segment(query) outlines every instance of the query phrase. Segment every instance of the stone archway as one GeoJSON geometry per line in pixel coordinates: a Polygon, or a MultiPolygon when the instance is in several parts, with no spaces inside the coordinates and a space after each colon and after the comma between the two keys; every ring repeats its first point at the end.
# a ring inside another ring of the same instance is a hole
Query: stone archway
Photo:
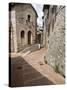
{"type": "Polygon", "coordinates": [[[32,43],[32,35],[31,31],[28,31],[28,44],[31,45],[32,43]]]}

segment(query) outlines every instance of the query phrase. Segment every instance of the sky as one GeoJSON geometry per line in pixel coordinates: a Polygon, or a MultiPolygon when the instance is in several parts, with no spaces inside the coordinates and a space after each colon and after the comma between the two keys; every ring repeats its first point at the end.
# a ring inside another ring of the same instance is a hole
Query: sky
{"type": "Polygon", "coordinates": [[[43,22],[42,22],[43,10],[43,5],[41,4],[32,4],[36,11],[38,15],[37,24],[40,26],[42,26],[43,22]]]}

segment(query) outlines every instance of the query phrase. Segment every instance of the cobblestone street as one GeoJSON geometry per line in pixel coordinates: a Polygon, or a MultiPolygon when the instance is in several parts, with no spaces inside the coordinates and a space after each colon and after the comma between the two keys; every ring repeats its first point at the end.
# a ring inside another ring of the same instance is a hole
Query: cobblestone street
{"type": "MultiPolygon", "coordinates": [[[[22,68],[23,69],[19,71],[20,75],[19,77],[16,69],[15,71],[16,68],[14,70],[14,75],[15,73],[14,78],[16,74],[15,82],[16,80],[16,87],[17,85],[17,80],[20,80],[18,82],[20,86],[24,86],[39,85],[48,85],[59,84],[63,84],[64,82],[64,78],[59,74],[54,71],[53,68],[52,68],[48,65],[44,63],[44,53],[46,53],[46,52],[45,48],[43,48],[39,50],[32,53],[28,54],[27,55],[23,57],[23,55],[21,54],[16,55],[18,54],[14,54],[13,58],[14,57],[15,58],[11,61],[15,62],[15,65],[17,62],[21,62],[17,64],[21,64],[22,68]],[[17,56],[17,57],[14,56],[18,55],[17,56]],[[19,83],[23,82],[22,83],[22,84],[19,83]]],[[[18,68],[18,65],[15,66],[15,68],[17,66],[18,68]]]]}
{"type": "MultiPolygon", "coordinates": [[[[34,67],[32,68],[34,68],[39,72],[45,77],[47,78],[55,84],[60,84],[64,83],[64,78],[53,70],[53,68],[48,65],[44,63],[44,54],[46,53],[46,49],[44,48],[43,48],[39,50],[25,56],[24,58],[26,61],[28,63],[34,67]]],[[[45,82],[46,82],[46,81],[45,80],[45,82]]]]}

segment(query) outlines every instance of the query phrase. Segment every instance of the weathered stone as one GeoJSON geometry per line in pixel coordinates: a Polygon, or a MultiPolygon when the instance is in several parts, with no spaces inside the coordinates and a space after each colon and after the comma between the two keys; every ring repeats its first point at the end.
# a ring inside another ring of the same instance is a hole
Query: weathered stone
{"type": "MultiPolygon", "coordinates": [[[[48,34],[47,37],[48,39],[46,40],[50,42],[48,43],[47,41],[48,46],[48,50],[46,55],[46,59],[48,63],[49,64],[57,71],[63,75],[65,76],[65,7],[63,6],[57,6],[56,12],[57,14],[56,15],[56,19],[54,23],[54,26],[51,27],[53,27],[53,31],[52,28],[49,29],[51,33],[50,33],[48,38],[48,34]]],[[[54,22],[50,21],[52,22],[49,22],[49,18],[53,18],[54,17],[49,17],[48,19],[47,17],[49,24],[54,22]]],[[[52,7],[51,5],[49,9],[49,11],[47,8],[47,12],[48,10],[49,12],[52,7]]],[[[46,31],[43,31],[47,34],[46,32],[47,32],[47,29],[43,29],[46,31]]],[[[46,28],[45,24],[44,27],[45,28],[46,28]]],[[[49,27],[48,24],[47,27],[49,27]]],[[[48,13],[50,14],[51,12],[48,13]]]]}
{"type": "Polygon", "coordinates": [[[10,49],[11,47],[11,51],[16,52],[22,50],[23,50],[23,48],[28,46],[29,45],[35,44],[36,40],[36,36],[37,24],[37,14],[35,10],[31,4],[16,3],[11,4],[14,6],[11,6],[11,10],[9,11],[10,13],[9,12],[10,16],[9,18],[10,20],[9,19],[10,23],[9,21],[11,28],[10,27],[10,31],[12,27],[12,31],[15,33],[12,33],[13,37],[12,36],[12,41],[10,38],[11,45],[10,49]],[[14,50],[12,50],[13,48],[14,45],[14,50]]]}

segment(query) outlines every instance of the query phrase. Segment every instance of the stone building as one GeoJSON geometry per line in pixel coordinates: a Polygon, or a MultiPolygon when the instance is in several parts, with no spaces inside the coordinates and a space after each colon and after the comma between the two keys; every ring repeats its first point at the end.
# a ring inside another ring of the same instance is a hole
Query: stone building
{"type": "Polygon", "coordinates": [[[56,10],[57,6],[48,5],[44,5],[43,10],[44,14],[43,21],[43,26],[44,30],[43,33],[43,44],[46,48],[48,46],[49,38],[47,38],[51,35],[49,34],[53,32],[54,24],[56,20],[56,10]],[[45,37],[44,38],[44,36],[45,36],[45,37]]]}
{"type": "Polygon", "coordinates": [[[48,48],[47,51],[46,55],[45,56],[45,62],[52,66],[56,71],[60,73],[64,76],[65,76],[65,6],[57,6],[53,5],[55,6],[51,5],[44,5],[43,9],[44,15],[43,21],[44,35],[43,44],[48,48]]]}
{"type": "Polygon", "coordinates": [[[10,3],[9,6],[9,41],[10,49],[9,47],[11,53],[12,52],[17,52],[24,49],[26,47],[32,45],[36,43],[36,38],[37,24],[37,17],[38,17],[37,13],[31,4],[21,3],[10,3]]]}

